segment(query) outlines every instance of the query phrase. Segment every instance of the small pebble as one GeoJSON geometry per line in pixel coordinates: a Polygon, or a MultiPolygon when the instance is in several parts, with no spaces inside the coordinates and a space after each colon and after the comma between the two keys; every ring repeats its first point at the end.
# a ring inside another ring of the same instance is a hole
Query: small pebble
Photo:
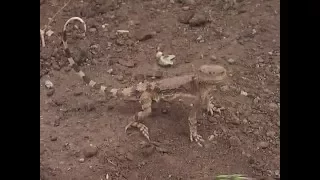
{"type": "Polygon", "coordinates": [[[135,64],[132,60],[126,60],[128,61],[120,59],[119,61],[118,59],[118,63],[126,67],[132,68],[136,65],[135,64]]]}
{"type": "Polygon", "coordinates": [[[125,78],[121,75],[119,75],[115,78],[119,81],[123,81],[124,79],[125,78]]]}
{"type": "Polygon", "coordinates": [[[150,39],[157,33],[154,32],[146,31],[142,30],[144,31],[137,31],[135,34],[135,38],[140,41],[144,41],[150,39]]]}
{"type": "Polygon", "coordinates": [[[233,146],[240,146],[241,144],[241,143],[240,139],[236,136],[233,136],[229,138],[230,145],[233,146]]]}
{"type": "Polygon", "coordinates": [[[272,102],[273,103],[269,103],[269,107],[271,111],[274,111],[278,109],[278,105],[277,104],[272,102]]]}
{"type": "Polygon", "coordinates": [[[229,61],[227,62],[231,64],[235,63],[235,60],[231,58],[230,58],[226,61],[229,61]]]}
{"type": "Polygon", "coordinates": [[[189,25],[192,26],[199,26],[203,25],[208,22],[206,17],[205,14],[204,14],[201,12],[197,13],[189,20],[189,25]]]}
{"type": "Polygon", "coordinates": [[[246,124],[248,123],[248,120],[247,119],[243,119],[243,123],[246,124]]]}
{"type": "Polygon", "coordinates": [[[168,153],[169,152],[168,149],[161,147],[156,147],[156,150],[161,153],[168,153]]]}
{"type": "Polygon", "coordinates": [[[189,11],[181,13],[178,17],[178,21],[181,23],[185,24],[189,24],[190,19],[194,16],[194,12],[189,11]]]}
{"type": "Polygon", "coordinates": [[[186,11],[190,9],[188,6],[184,6],[183,8],[182,6],[182,10],[186,11]]]}
{"type": "Polygon", "coordinates": [[[52,141],[56,141],[57,140],[57,136],[51,136],[50,139],[52,141]]]}
{"type": "Polygon", "coordinates": [[[89,158],[95,156],[97,154],[98,150],[96,147],[92,146],[88,146],[83,149],[83,153],[86,158],[89,158]]]}
{"type": "Polygon", "coordinates": [[[81,163],[82,163],[86,160],[84,158],[80,158],[79,161],[81,163]]]}
{"type": "Polygon", "coordinates": [[[58,127],[60,124],[60,119],[61,118],[57,117],[54,122],[54,127],[58,127]]]}
{"type": "Polygon", "coordinates": [[[246,96],[248,96],[248,93],[244,91],[241,91],[241,95],[246,96]]]}
{"type": "Polygon", "coordinates": [[[252,157],[248,160],[249,164],[254,164],[255,163],[255,159],[252,157]]]}
{"type": "Polygon", "coordinates": [[[236,125],[240,125],[240,119],[235,115],[233,115],[232,122],[232,124],[236,125]]]}
{"type": "Polygon", "coordinates": [[[214,135],[210,135],[208,138],[208,141],[212,141],[213,140],[215,136],[214,135]]]}
{"type": "Polygon", "coordinates": [[[108,104],[107,109],[110,110],[114,109],[114,106],[113,105],[109,105],[108,104]]]}
{"type": "Polygon", "coordinates": [[[114,69],[109,69],[107,72],[107,73],[112,74],[113,70],[114,69]]]}
{"type": "Polygon", "coordinates": [[[131,162],[134,158],[134,155],[133,157],[132,153],[128,152],[126,155],[126,159],[130,160],[131,162]]]}
{"type": "Polygon", "coordinates": [[[167,109],[163,109],[160,111],[164,114],[167,114],[168,112],[168,110],[167,109]]]}
{"type": "Polygon", "coordinates": [[[219,89],[223,92],[225,92],[229,90],[229,86],[225,85],[223,86],[219,89]]]}
{"type": "Polygon", "coordinates": [[[209,58],[213,61],[216,61],[217,59],[218,58],[214,55],[213,55],[209,58]]]}
{"type": "Polygon", "coordinates": [[[258,147],[264,149],[268,147],[269,145],[269,143],[264,141],[258,143],[258,147]]]}
{"type": "Polygon", "coordinates": [[[54,70],[59,71],[61,69],[59,65],[57,63],[53,63],[52,66],[54,70]]]}
{"type": "Polygon", "coordinates": [[[49,89],[47,92],[47,96],[52,96],[54,94],[55,90],[56,89],[49,89]]]}
{"type": "Polygon", "coordinates": [[[48,30],[46,33],[46,34],[49,38],[54,32],[52,30],[48,30]]]}
{"type": "Polygon", "coordinates": [[[274,137],[276,133],[273,131],[268,131],[266,134],[267,136],[273,138],[274,137]]]}
{"type": "Polygon", "coordinates": [[[143,156],[147,157],[151,155],[151,153],[152,155],[155,150],[156,149],[155,146],[151,145],[146,145],[142,150],[142,152],[143,156]]]}
{"type": "Polygon", "coordinates": [[[79,90],[77,90],[72,94],[75,96],[79,96],[83,94],[83,92],[79,90]]]}
{"type": "Polygon", "coordinates": [[[90,28],[89,31],[92,32],[96,32],[97,29],[95,28],[90,28]]]}
{"type": "Polygon", "coordinates": [[[47,80],[45,82],[45,87],[49,89],[53,88],[53,83],[51,81],[47,80]]]}
{"type": "Polygon", "coordinates": [[[253,101],[254,104],[258,104],[260,100],[259,96],[258,98],[257,96],[253,101]]]}
{"type": "Polygon", "coordinates": [[[82,107],[85,111],[89,112],[95,109],[95,103],[92,101],[87,101],[89,102],[85,102],[82,107]]]}
{"type": "Polygon", "coordinates": [[[68,66],[64,68],[64,71],[67,72],[71,71],[71,67],[69,66],[68,66]]]}
{"type": "Polygon", "coordinates": [[[264,59],[260,57],[257,58],[259,63],[263,63],[264,61],[264,59]]]}
{"type": "Polygon", "coordinates": [[[184,3],[188,5],[194,5],[196,3],[195,0],[184,0],[184,3]]]}

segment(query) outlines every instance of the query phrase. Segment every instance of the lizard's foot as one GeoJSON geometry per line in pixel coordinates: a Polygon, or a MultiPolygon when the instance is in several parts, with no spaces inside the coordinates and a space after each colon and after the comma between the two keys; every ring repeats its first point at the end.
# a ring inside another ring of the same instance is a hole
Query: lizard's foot
{"type": "Polygon", "coordinates": [[[201,135],[198,134],[197,131],[190,131],[190,140],[191,142],[195,141],[200,147],[203,147],[204,140],[201,135]]]}
{"type": "Polygon", "coordinates": [[[212,98],[210,98],[210,100],[207,105],[207,112],[210,113],[211,117],[214,113],[215,112],[221,114],[221,110],[222,110],[226,109],[223,107],[217,108],[219,107],[215,107],[215,105],[211,102],[212,98]]]}
{"type": "Polygon", "coordinates": [[[144,136],[145,137],[149,140],[147,141],[150,141],[148,130],[148,127],[145,125],[141,123],[134,121],[132,122],[130,122],[125,128],[125,132],[126,132],[128,128],[133,127],[135,127],[139,129],[144,136]]]}

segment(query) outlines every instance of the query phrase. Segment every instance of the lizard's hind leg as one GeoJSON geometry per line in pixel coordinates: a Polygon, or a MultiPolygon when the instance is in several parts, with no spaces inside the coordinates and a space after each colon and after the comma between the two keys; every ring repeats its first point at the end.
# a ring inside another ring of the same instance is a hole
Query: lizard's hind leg
{"type": "Polygon", "coordinates": [[[190,140],[191,142],[195,141],[198,145],[202,147],[203,146],[202,144],[204,141],[201,135],[198,134],[197,127],[197,113],[199,108],[199,104],[197,103],[191,105],[192,107],[192,108],[189,114],[188,118],[189,126],[190,136],[190,140]]]}
{"type": "Polygon", "coordinates": [[[139,103],[140,102],[142,109],[142,110],[137,113],[132,117],[132,121],[125,127],[125,131],[127,131],[127,129],[131,127],[135,127],[139,129],[144,136],[145,137],[150,141],[149,133],[148,131],[148,127],[142,123],[140,122],[150,116],[152,112],[152,107],[151,109],[152,103],[152,97],[150,93],[146,91],[147,92],[145,92],[141,94],[139,103]]]}

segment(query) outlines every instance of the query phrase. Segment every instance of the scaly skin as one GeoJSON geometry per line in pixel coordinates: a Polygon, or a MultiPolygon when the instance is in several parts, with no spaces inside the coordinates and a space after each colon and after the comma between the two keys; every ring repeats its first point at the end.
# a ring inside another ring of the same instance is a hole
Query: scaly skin
{"type": "MultiPolygon", "coordinates": [[[[177,99],[181,100],[188,99],[186,106],[187,105],[191,107],[191,109],[188,117],[190,136],[190,140],[191,142],[195,141],[200,147],[204,141],[202,137],[198,134],[197,129],[197,113],[201,107],[205,108],[212,116],[214,112],[221,113],[222,108],[216,108],[212,103],[209,94],[213,85],[222,82],[227,77],[225,68],[221,66],[215,65],[202,65],[197,72],[193,72],[192,74],[188,75],[179,76],[165,79],[153,82],[145,82],[144,85],[145,86],[149,85],[150,89],[146,89],[144,92],[143,90],[139,100],[142,110],[135,115],[130,123],[126,126],[125,131],[130,127],[134,127],[138,128],[147,139],[150,140],[148,129],[141,121],[150,116],[152,112],[151,108],[153,101],[158,102],[159,100],[168,101],[173,101],[177,99]]],[[[138,89],[132,87],[131,89],[138,89]]],[[[118,92],[120,90],[115,90],[118,92]]],[[[125,93],[121,93],[122,95],[125,93]]]]}
{"type": "Polygon", "coordinates": [[[200,107],[204,107],[211,115],[214,112],[220,112],[221,109],[217,108],[212,104],[211,99],[208,95],[213,85],[224,81],[227,76],[225,67],[217,65],[203,65],[198,69],[189,74],[170,78],[168,78],[153,82],[143,82],[127,88],[119,89],[114,88],[110,89],[103,85],[98,83],[87,76],[75,62],[71,55],[70,49],[68,48],[66,27],[71,21],[78,20],[84,25],[84,29],[86,32],[86,24],[80,17],[72,17],[66,22],[64,26],[62,39],[65,52],[69,62],[69,64],[76,73],[82,78],[85,83],[93,88],[101,91],[107,96],[111,95],[118,97],[125,97],[134,96],[139,99],[141,106],[141,110],[132,117],[130,123],[125,128],[126,131],[129,127],[135,127],[139,129],[146,138],[150,141],[148,130],[148,128],[140,122],[151,115],[152,111],[151,107],[153,102],[157,102],[161,100],[168,101],[173,101],[177,99],[189,99],[188,104],[191,108],[188,118],[190,135],[190,140],[196,142],[202,147],[203,138],[197,133],[197,113],[200,107]]]}

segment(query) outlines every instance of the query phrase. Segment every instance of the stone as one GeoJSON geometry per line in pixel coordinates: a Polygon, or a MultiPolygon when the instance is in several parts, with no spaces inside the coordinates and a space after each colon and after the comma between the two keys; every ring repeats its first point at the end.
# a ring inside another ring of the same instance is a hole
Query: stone
{"type": "Polygon", "coordinates": [[[269,145],[269,143],[265,141],[262,141],[258,143],[258,147],[264,149],[268,147],[269,145]]]}
{"type": "Polygon", "coordinates": [[[47,90],[47,94],[46,92],[47,96],[49,96],[49,97],[53,95],[55,91],[56,90],[52,88],[52,89],[47,90]]]}
{"type": "Polygon", "coordinates": [[[218,58],[214,55],[211,55],[210,58],[212,61],[216,61],[217,59],[218,58]]]}
{"type": "Polygon", "coordinates": [[[139,30],[141,31],[137,31],[135,34],[135,38],[140,41],[144,41],[152,38],[156,33],[154,32],[152,32],[144,30],[139,30]]]}
{"type": "Polygon", "coordinates": [[[131,68],[135,66],[135,64],[132,60],[128,60],[126,61],[122,59],[118,60],[118,62],[119,64],[124,66],[127,67],[131,68]]]}
{"type": "Polygon", "coordinates": [[[98,153],[98,149],[96,147],[92,146],[88,146],[83,149],[83,153],[86,158],[89,158],[94,156],[98,153]]]}
{"type": "Polygon", "coordinates": [[[208,21],[205,14],[201,12],[199,12],[195,14],[189,21],[189,25],[192,26],[201,26],[208,22],[208,21]]]}
{"type": "Polygon", "coordinates": [[[240,146],[241,144],[241,143],[240,139],[236,136],[232,136],[229,138],[229,142],[231,146],[240,146]]]}
{"type": "Polygon", "coordinates": [[[128,152],[126,155],[126,159],[130,160],[128,161],[133,161],[134,157],[132,153],[128,152]]]}
{"type": "Polygon", "coordinates": [[[186,12],[181,13],[178,17],[178,21],[181,23],[185,24],[189,24],[189,20],[191,20],[194,15],[194,12],[188,11],[186,12]]]}
{"type": "Polygon", "coordinates": [[[235,62],[235,60],[231,58],[230,57],[227,61],[229,62],[227,63],[234,64],[235,62]]]}

